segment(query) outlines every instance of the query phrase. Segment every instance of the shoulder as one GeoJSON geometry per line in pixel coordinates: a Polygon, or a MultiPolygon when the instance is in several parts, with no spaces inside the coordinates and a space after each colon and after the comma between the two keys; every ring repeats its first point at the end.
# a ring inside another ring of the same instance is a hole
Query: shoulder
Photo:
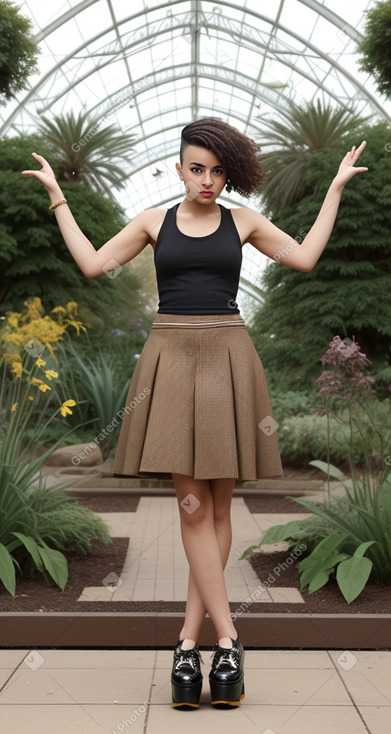
{"type": "Polygon", "coordinates": [[[133,221],[139,221],[140,223],[144,222],[147,223],[153,220],[159,220],[159,219],[163,220],[168,210],[169,209],[163,208],[154,207],[154,208],[147,209],[137,215],[133,221]]]}
{"type": "Polygon", "coordinates": [[[268,223],[268,220],[262,214],[247,207],[238,207],[229,209],[236,227],[241,237],[242,243],[251,242],[251,236],[256,232],[263,228],[264,223],[268,223]]]}
{"type": "Polygon", "coordinates": [[[135,217],[133,221],[148,235],[149,243],[154,244],[155,243],[162,224],[167,213],[168,209],[160,208],[155,207],[155,208],[146,209],[135,217]]]}
{"type": "Polygon", "coordinates": [[[266,220],[266,217],[260,213],[248,207],[237,207],[235,208],[230,208],[230,212],[235,220],[243,222],[249,221],[254,222],[259,222],[262,220],[266,220]]]}

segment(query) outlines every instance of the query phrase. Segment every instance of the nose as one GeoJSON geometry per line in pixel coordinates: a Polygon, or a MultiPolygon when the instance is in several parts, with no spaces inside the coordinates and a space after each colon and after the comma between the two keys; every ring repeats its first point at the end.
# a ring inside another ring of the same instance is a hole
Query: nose
{"type": "Polygon", "coordinates": [[[213,182],[212,181],[212,177],[210,172],[206,170],[204,170],[204,174],[202,180],[202,185],[206,186],[207,187],[211,186],[213,182]]]}

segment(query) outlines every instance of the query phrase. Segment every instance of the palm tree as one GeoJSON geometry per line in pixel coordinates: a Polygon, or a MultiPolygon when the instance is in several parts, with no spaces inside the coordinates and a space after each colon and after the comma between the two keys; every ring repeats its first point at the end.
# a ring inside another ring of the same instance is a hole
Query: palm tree
{"type": "Polygon", "coordinates": [[[123,164],[129,164],[131,147],[135,140],[135,136],[128,134],[124,134],[114,125],[102,126],[102,118],[94,116],[87,112],[81,112],[76,116],[71,112],[63,116],[55,116],[51,119],[43,117],[38,129],[52,150],[57,169],[56,172],[59,179],[80,184],[89,183],[94,190],[112,196],[112,188],[123,188],[127,177],[123,170],[123,164]]]}
{"type": "Polygon", "coordinates": [[[300,200],[309,190],[303,175],[303,170],[310,156],[321,151],[335,146],[345,133],[357,130],[367,118],[363,118],[346,108],[334,109],[331,105],[318,102],[310,102],[304,105],[298,105],[289,100],[287,110],[281,111],[282,119],[273,118],[269,120],[258,117],[269,130],[262,142],[262,148],[273,147],[271,151],[259,154],[267,178],[262,195],[267,207],[272,210],[300,200]]]}

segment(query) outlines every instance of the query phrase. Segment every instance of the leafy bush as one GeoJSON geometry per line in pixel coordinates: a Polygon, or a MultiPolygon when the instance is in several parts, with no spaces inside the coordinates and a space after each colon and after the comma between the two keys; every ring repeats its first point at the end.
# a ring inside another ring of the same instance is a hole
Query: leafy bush
{"type": "Polygon", "coordinates": [[[288,498],[308,509],[315,516],[283,525],[273,526],[266,530],[258,544],[249,547],[242,556],[243,559],[260,546],[288,540],[290,553],[305,545],[309,555],[299,563],[300,587],[309,586],[308,593],[312,593],[326,584],[335,571],[337,583],[346,601],[350,603],[360,594],[369,578],[375,582],[391,585],[391,538],[389,530],[391,526],[391,483],[389,478],[384,474],[379,488],[370,485],[367,478],[357,479],[353,482],[353,488],[349,488],[345,477],[337,468],[316,461],[311,463],[321,469],[325,470],[327,474],[342,481],[345,491],[343,496],[330,498],[324,502],[316,503],[293,497],[288,498]]]}
{"type": "Polygon", "coordinates": [[[363,36],[358,45],[358,50],[361,56],[360,63],[360,70],[369,73],[373,76],[378,88],[379,92],[389,98],[391,97],[391,66],[389,50],[389,45],[391,30],[391,4],[390,0],[376,2],[373,7],[366,11],[366,21],[363,36]]]}
{"type": "Polygon", "coordinates": [[[273,411],[273,415],[278,424],[282,425],[284,421],[291,417],[304,416],[312,412],[315,406],[314,396],[307,392],[303,391],[301,392],[292,390],[284,392],[278,390],[270,389],[270,395],[273,411]]]}
{"type": "Polygon", "coordinates": [[[2,103],[13,98],[15,94],[26,87],[28,76],[37,70],[37,56],[39,52],[39,46],[33,38],[33,28],[30,18],[20,14],[20,8],[7,0],[1,0],[0,7],[1,48],[0,63],[0,98],[2,103]]]}
{"type": "MultiPolygon", "coordinates": [[[[47,500],[44,500],[44,505],[39,510],[36,505],[39,494],[37,490],[32,497],[37,514],[37,529],[39,536],[56,549],[64,552],[69,551],[87,554],[91,549],[93,539],[107,545],[112,542],[107,524],[97,515],[85,507],[80,505],[73,499],[66,495],[62,495],[60,490],[56,489],[55,497],[63,500],[61,505],[53,506],[49,512],[46,506],[47,500]]],[[[48,494],[46,489],[38,499],[40,500],[48,494]]]]}
{"type": "MultiPolygon", "coordinates": [[[[375,402],[373,398],[374,378],[365,376],[364,369],[370,363],[356,342],[345,343],[335,336],[321,362],[331,366],[315,381],[320,387],[318,395],[324,398],[326,415],[314,417],[318,422],[322,419],[326,428],[327,462],[314,460],[309,463],[327,473],[328,493],[324,501],[311,502],[298,498],[289,497],[312,512],[312,517],[269,528],[264,534],[258,544],[249,547],[241,557],[246,558],[253,550],[267,544],[288,540],[291,552],[305,547],[310,554],[299,563],[301,589],[308,585],[310,594],[325,585],[333,574],[346,601],[350,603],[360,594],[369,578],[378,583],[391,584],[391,487],[389,457],[384,455],[390,436],[390,401],[375,402]],[[350,464],[351,480],[330,463],[330,456],[336,448],[334,429],[337,425],[347,448],[345,459],[350,464]],[[341,483],[342,496],[331,494],[330,477],[341,483]],[[357,459],[362,465],[360,474],[357,470],[357,459]]],[[[310,432],[305,439],[311,441],[310,432]]]]}
{"type": "Polygon", "coordinates": [[[121,423],[118,417],[119,410],[124,407],[130,383],[130,377],[125,381],[120,382],[115,355],[107,356],[98,351],[92,360],[80,354],[74,349],[73,344],[69,343],[63,353],[63,361],[68,364],[68,371],[67,378],[78,398],[78,402],[81,407],[81,416],[84,423],[89,423],[89,430],[90,440],[92,435],[100,446],[103,456],[107,457],[112,446],[121,423]]]}
{"type": "Polygon", "coordinates": [[[330,455],[335,463],[345,461],[349,444],[349,435],[348,428],[331,421],[328,427],[328,416],[308,415],[307,416],[293,417],[287,419],[280,425],[278,433],[280,452],[284,464],[304,466],[312,459],[325,454],[328,437],[330,442],[330,455]]]}
{"type": "Polygon", "coordinates": [[[350,454],[356,466],[364,465],[365,461],[365,445],[370,454],[375,457],[380,455],[380,441],[379,436],[374,429],[374,424],[381,426],[383,441],[391,445],[390,410],[390,403],[388,399],[383,401],[373,400],[370,404],[370,416],[365,405],[355,405],[356,419],[361,425],[362,439],[356,431],[352,437],[349,425],[349,413],[348,408],[344,407],[332,414],[323,415],[317,414],[290,417],[280,422],[273,409],[273,414],[279,424],[278,434],[280,450],[283,463],[291,465],[303,466],[316,457],[329,455],[329,460],[334,464],[346,466],[350,454]]]}
{"type": "MultiPolygon", "coordinates": [[[[101,519],[84,508],[80,508],[63,491],[66,485],[48,488],[42,475],[42,468],[47,458],[60,444],[61,439],[38,457],[32,458],[33,450],[48,425],[61,414],[62,420],[72,413],[75,402],[72,398],[62,402],[54,385],[59,373],[48,363],[49,358],[53,359],[55,347],[67,327],[79,323],[68,317],[70,312],[75,310],[75,303],[68,309],[67,324],[61,324],[52,317],[44,316],[39,299],[33,299],[27,306],[26,313],[9,315],[0,333],[3,367],[0,416],[0,579],[10,594],[16,594],[16,568],[21,572],[38,572],[51,579],[63,590],[67,580],[67,561],[61,550],[78,549],[86,552],[93,537],[106,543],[110,541],[108,529],[101,519]],[[34,422],[36,431],[30,431],[34,422]],[[57,407],[52,406],[57,400],[57,407]]],[[[67,309],[54,309],[63,317],[67,309]]]]}

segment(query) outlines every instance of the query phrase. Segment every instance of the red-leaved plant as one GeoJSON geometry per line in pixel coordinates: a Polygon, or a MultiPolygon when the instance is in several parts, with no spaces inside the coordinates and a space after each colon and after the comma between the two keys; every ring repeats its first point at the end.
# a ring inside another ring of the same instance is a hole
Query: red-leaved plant
{"type": "MultiPolygon", "coordinates": [[[[350,431],[350,454],[347,458],[354,487],[357,473],[361,480],[365,473],[369,489],[376,494],[384,478],[385,469],[384,440],[382,425],[374,419],[370,410],[371,402],[376,397],[374,388],[375,380],[372,376],[364,374],[364,370],[372,364],[366,355],[361,351],[360,346],[355,340],[343,339],[336,335],[329,345],[328,349],[321,358],[321,363],[329,367],[313,383],[319,388],[317,395],[323,399],[319,412],[325,413],[336,421],[342,423],[348,423],[350,431]],[[361,444],[363,460],[363,467],[355,466],[353,446],[354,439],[358,439],[361,444]]],[[[329,466],[329,440],[327,450],[327,463],[329,466]]],[[[330,427],[328,422],[328,436],[330,427]]],[[[326,472],[329,478],[330,472],[326,472]]]]}
{"type": "Polygon", "coordinates": [[[375,381],[373,377],[365,375],[363,370],[372,363],[361,350],[353,335],[353,340],[347,339],[342,340],[336,335],[330,343],[329,348],[321,358],[322,365],[331,365],[334,369],[325,370],[313,383],[321,387],[318,392],[318,396],[337,396],[345,402],[362,397],[375,397],[373,388],[375,381]]]}

